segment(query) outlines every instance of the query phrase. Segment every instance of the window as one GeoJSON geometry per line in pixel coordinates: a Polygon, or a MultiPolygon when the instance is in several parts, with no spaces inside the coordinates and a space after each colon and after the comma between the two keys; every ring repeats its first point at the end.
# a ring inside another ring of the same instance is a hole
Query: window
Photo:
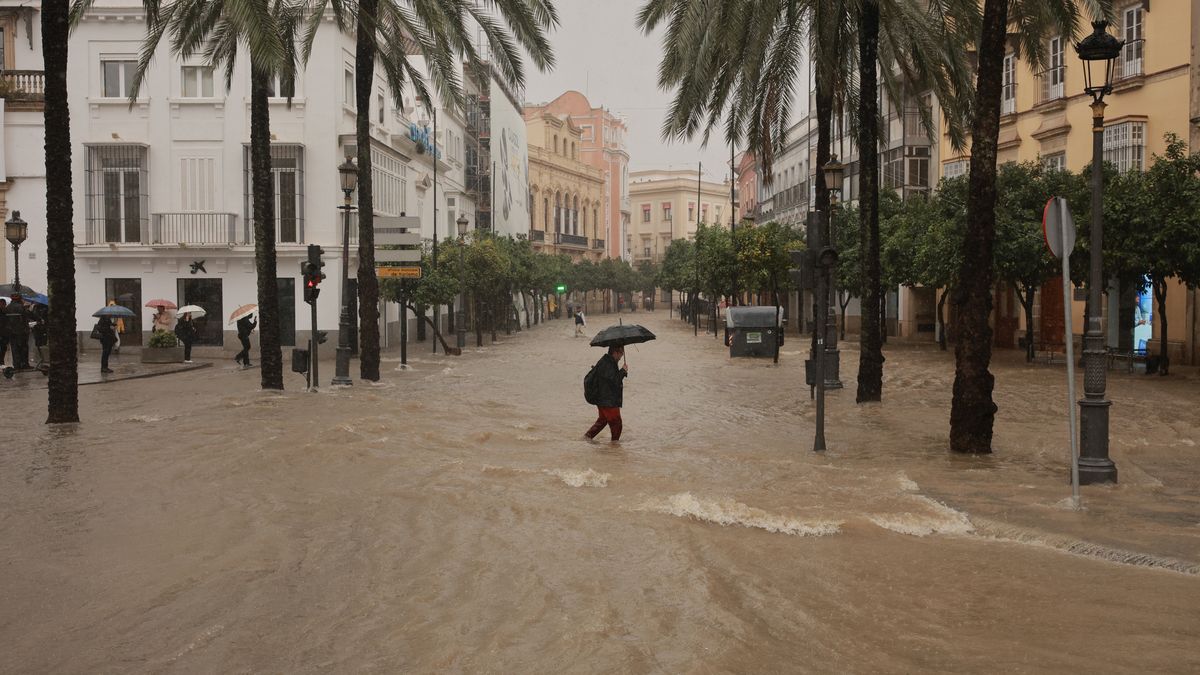
{"type": "Polygon", "coordinates": [[[185,98],[213,98],[213,68],[208,66],[182,66],[181,71],[181,95],[185,98]]]}
{"type": "MultiPolygon", "coordinates": [[[[293,76],[283,76],[275,75],[269,78],[268,85],[268,97],[273,98],[295,98],[295,80],[293,76]]],[[[353,101],[353,96],[348,100],[353,101]]]]}
{"type": "Polygon", "coordinates": [[[556,134],[553,137],[554,149],[554,153],[557,154],[559,153],[559,140],[556,134]]]}
{"type": "Polygon", "coordinates": [[[1139,4],[1123,10],[1122,19],[1125,44],[1121,56],[1118,60],[1117,77],[1121,78],[1142,75],[1143,71],[1144,38],[1143,31],[1143,6],[1139,4]]]}
{"type": "MultiPolygon", "coordinates": [[[[271,167],[274,198],[276,241],[282,243],[298,243],[303,241],[304,149],[302,145],[288,144],[271,144],[271,167]]],[[[253,195],[250,171],[251,164],[250,149],[248,145],[244,148],[244,194],[245,218],[248,225],[253,223],[254,217],[253,195]]]]}
{"type": "Polygon", "coordinates": [[[708,205],[701,205],[701,222],[708,223],[708,205]]]}
{"type": "Polygon", "coordinates": [[[883,187],[894,189],[898,189],[904,185],[904,148],[895,148],[884,153],[883,180],[883,187]]]}
{"type": "Polygon", "coordinates": [[[405,163],[389,152],[372,147],[372,171],[373,209],[382,215],[397,216],[407,211],[407,167],[405,163]]]}
{"type": "Polygon", "coordinates": [[[1015,86],[1015,55],[1010,53],[1005,56],[1003,63],[1001,114],[1005,115],[1014,113],[1016,109],[1015,86]]]}
{"type": "Polygon", "coordinates": [[[1061,36],[1050,39],[1049,48],[1050,66],[1044,78],[1044,93],[1043,100],[1052,100],[1064,97],[1065,66],[1064,57],[1064,40],[1061,36]]]}
{"type": "Polygon", "coordinates": [[[581,133],[581,140],[586,141],[594,141],[594,130],[592,125],[580,125],[581,133]]]}
{"type": "Polygon", "coordinates": [[[572,141],[571,146],[571,158],[573,159],[577,159],[576,143],[572,141]]]}
{"type": "Polygon", "coordinates": [[[649,223],[651,219],[651,206],[647,204],[642,204],[642,216],[643,214],[642,222],[649,223]]]}
{"type": "Polygon", "coordinates": [[[103,87],[103,96],[110,98],[130,98],[133,94],[133,83],[136,71],[136,60],[106,60],[101,61],[103,87]]]}
{"type": "Polygon", "coordinates": [[[929,188],[930,147],[918,146],[914,147],[910,146],[907,150],[907,185],[916,187],[929,188]]]}
{"type": "Polygon", "coordinates": [[[689,201],[688,206],[688,211],[687,222],[694,222],[695,216],[695,204],[689,201]]]}
{"type": "Polygon", "coordinates": [[[377,122],[381,125],[385,123],[386,107],[386,103],[383,94],[377,94],[377,122]]]}
{"type": "Polygon", "coordinates": [[[969,165],[969,160],[964,159],[947,162],[943,166],[943,177],[949,179],[963,176],[968,173],[969,165]]]}
{"type": "Polygon", "coordinates": [[[348,67],[344,70],[344,105],[354,109],[356,101],[356,92],[355,79],[353,70],[348,67]]]}
{"type": "Polygon", "coordinates": [[[1061,171],[1066,170],[1065,152],[1059,152],[1043,156],[1042,161],[1043,167],[1048,171],[1061,171]]]}
{"type": "Polygon", "coordinates": [[[662,203],[663,216],[663,220],[670,222],[672,219],[672,205],[669,203],[662,203]]]}
{"type": "Polygon", "coordinates": [[[146,147],[136,145],[107,145],[87,147],[86,217],[88,222],[87,239],[89,243],[141,243],[148,228],[146,147]]]}
{"type": "Polygon", "coordinates": [[[1140,171],[1144,169],[1144,152],[1145,122],[1126,122],[1106,126],[1104,130],[1103,145],[1103,160],[1114,164],[1120,172],[1135,170],[1140,171]]]}

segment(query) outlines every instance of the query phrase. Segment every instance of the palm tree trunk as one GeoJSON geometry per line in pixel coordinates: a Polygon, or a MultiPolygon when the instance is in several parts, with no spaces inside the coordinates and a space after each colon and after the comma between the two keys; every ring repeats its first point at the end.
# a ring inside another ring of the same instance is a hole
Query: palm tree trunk
{"type": "Polygon", "coordinates": [[[47,269],[50,303],[47,325],[50,362],[48,376],[48,424],[78,422],[78,372],[73,215],[70,124],[66,85],[69,27],[69,0],[44,0],[42,4],[41,28],[45,78],[44,128],[45,132],[47,269]]]}
{"type": "MultiPolygon", "coordinates": [[[[818,67],[815,74],[817,122],[817,140],[815,177],[815,209],[823,215],[830,210],[830,186],[825,185],[824,175],[821,169],[831,160],[832,120],[834,97],[833,86],[834,74],[826,71],[824,67],[818,67]]],[[[813,326],[810,349],[815,354],[817,337],[824,324],[823,318],[817,316],[818,303],[814,301],[812,305],[813,326]]],[[[834,45],[825,45],[826,49],[833,49],[834,45]]],[[[829,242],[828,236],[824,236],[825,242],[829,242]]],[[[826,61],[819,61],[822,65],[826,61]]]]}
{"type": "Polygon", "coordinates": [[[356,40],[355,83],[357,163],[358,167],[358,224],[359,228],[358,249],[359,266],[358,274],[360,355],[360,379],[377,382],[380,378],[380,337],[378,325],[379,286],[375,271],[373,227],[373,202],[370,121],[375,52],[374,31],[375,19],[378,13],[378,0],[360,0],[356,40]]]}
{"type": "Polygon", "coordinates": [[[269,74],[252,66],[251,79],[251,178],[254,189],[254,223],[260,341],[261,385],[263,389],[283,389],[282,358],[280,344],[279,307],[276,256],[276,229],[270,153],[270,128],[268,102],[269,74]]]}
{"type": "Polygon", "coordinates": [[[966,234],[955,302],[956,368],[951,412],[950,449],[962,453],[990,453],[994,419],[997,408],[992,398],[995,377],[989,372],[993,333],[988,322],[992,310],[993,252],[995,234],[996,170],[1003,65],[1007,36],[1009,0],[985,0],[979,53],[979,64],[972,134],[966,234]]]}
{"type": "Polygon", "coordinates": [[[877,76],[879,13],[878,0],[865,0],[862,5],[859,32],[859,110],[858,137],[860,184],[860,236],[864,283],[863,320],[856,401],[860,403],[882,400],[882,315],[879,227],[878,175],[878,93],[877,76]]]}

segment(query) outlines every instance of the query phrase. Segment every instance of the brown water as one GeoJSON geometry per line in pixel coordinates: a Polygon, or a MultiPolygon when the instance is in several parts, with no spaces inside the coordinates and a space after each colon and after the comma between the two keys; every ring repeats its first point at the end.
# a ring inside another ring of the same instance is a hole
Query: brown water
{"type": "MultiPolygon", "coordinates": [[[[45,391],[0,390],[0,405],[11,413],[0,459],[0,668],[3,672],[469,672],[474,673],[996,671],[1184,672],[1200,670],[1200,381],[1112,375],[1113,455],[1121,471],[1121,486],[1085,488],[1083,511],[1067,506],[1063,370],[999,356],[996,455],[958,459],[944,452],[953,356],[928,349],[889,347],[884,405],[856,407],[852,388],[830,396],[829,453],[811,453],[813,410],[802,378],[802,340],[789,338],[781,364],[727,358],[712,337],[697,337],[663,312],[630,316],[660,334],[658,341],[629,350],[624,439],[619,445],[578,440],[595,415],[582,401],[581,377],[598,355],[561,320],[454,359],[416,349],[408,372],[387,361],[384,383],[313,394],[258,392],[257,371],[239,372],[225,364],[193,373],[82,388],[85,424],[57,431],[43,427],[45,391]]],[[[842,369],[851,386],[858,355],[851,344],[842,369]]]]}

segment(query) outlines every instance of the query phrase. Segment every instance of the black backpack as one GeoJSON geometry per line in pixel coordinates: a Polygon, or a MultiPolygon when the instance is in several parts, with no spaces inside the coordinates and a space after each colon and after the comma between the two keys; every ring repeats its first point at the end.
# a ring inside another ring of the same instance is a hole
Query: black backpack
{"type": "Polygon", "coordinates": [[[599,381],[595,372],[595,366],[594,365],[584,377],[584,398],[587,403],[593,405],[598,405],[599,395],[599,381]]]}

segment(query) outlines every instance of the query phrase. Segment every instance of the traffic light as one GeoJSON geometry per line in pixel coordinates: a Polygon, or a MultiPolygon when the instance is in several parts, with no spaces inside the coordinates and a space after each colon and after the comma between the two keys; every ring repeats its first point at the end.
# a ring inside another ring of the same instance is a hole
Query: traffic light
{"type": "Polygon", "coordinates": [[[307,248],[307,260],[301,262],[301,267],[304,284],[304,302],[314,304],[320,292],[319,284],[327,276],[320,270],[325,264],[321,257],[325,251],[318,245],[310,244],[307,248]]]}
{"type": "Polygon", "coordinates": [[[558,294],[562,294],[566,292],[566,285],[564,284],[558,284],[556,287],[556,291],[558,294]]]}

